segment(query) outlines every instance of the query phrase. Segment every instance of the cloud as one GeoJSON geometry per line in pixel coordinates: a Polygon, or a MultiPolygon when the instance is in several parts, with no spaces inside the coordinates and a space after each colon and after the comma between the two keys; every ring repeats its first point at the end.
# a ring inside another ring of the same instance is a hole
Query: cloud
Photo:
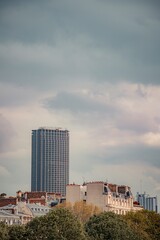
{"type": "Polygon", "coordinates": [[[5,176],[6,179],[10,174],[6,168],[2,166],[0,166],[0,174],[1,176],[5,176]]]}
{"type": "Polygon", "coordinates": [[[158,185],[159,164],[160,116],[159,112],[160,92],[159,82],[160,70],[160,58],[159,50],[160,28],[159,1],[140,1],[129,2],[125,0],[118,1],[90,0],[75,1],[71,0],[53,1],[16,1],[0,1],[0,26],[1,30],[0,41],[0,129],[1,170],[3,175],[0,182],[4,182],[5,190],[24,188],[30,189],[30,168],[31,130],[43,126],[59,126],[68,128],[70,132],[70,179],[76,181],[103,178],[104,181],[107,177],[115,182],[123,182],[129,185],[133,184],[135,190],[139,188],[138,177],[143,178],[145,182],[145,187],[148,192],[152,189],[159,194],[158,185]],[[5,173],[10,173],[6,181],[5,173]]]}
{"type": "Polygon", "coordinates": [[[10,195],[16,196],[15,195],[17,190],[18,191],[20,189],[23,191],[30,190],[30,161],[26,152],[25,153],[22,151],[15,151],[17,152],[12,152],[12,156],[11,157],[8,153],[0,157],[3,158],[2,166],[0,166],[1,179],[0,190],[2,192],[4,192],[10,195]],[[26,156],[28,157],[24,157],[24,155],[26,156]]]}
{"type": "Polygon", "coordinates": [[[0,113],[0,150],[1,154],[3,152],[8,152],[12,145],[13,136],[15,135],[15,132],[10,122],[0,113]]]}
{"type": "Polygon", "coordinates": [[[14,108],[26,105],[29,105],[32,101],[32,104],[34,100],[38,95],[35,91],[33,92],[32,88],[28,88],[27,90],[24,86],[17,86],[10,84],[0,83],[0,107],[5,108],[14,108]]]}
{"type": "Polygon", "coordinates": [[[155,84],[159,85],[160,68],[159,67],[160,60],[159,55],[159,40],[160,36],[159,32],[160,21],[157,9],[159,6],[158,2],[144,4],[144,2],[131,4],[125,1],[113,3],[109,3],[102,1],[97,2],[89,0],[79,4],[72,1],[59,3],[58,1],[43,3],[42,1],[38,2],[27,2],[23,4],[16,3],[2,4],[1,13],[1,26],[2,32],[0,40],[1,44],[0,50],[1,54],[1,81],[7,81],[27,85],[33,84],[33,87],[42,88],[46,88],[46,85],[51,86],[67,83],[72,85],[77,77],[85,83],[86,79],[92,82],[118,82],[127,81],[146,84],[155,84]]]}
{"type": "Polygon", "coordinates": [[[86,94],[81,93],[67,92],[63,91],[65,92],[60,92],[55,96],[53,98],[47,99],[44,102],[44,107],[46,107],[50,109],[63,110],[68,110],[72,112],[73,113],[79,113],[79,112],[83,114],[83,113],[98,112],[103,113],[101,112],[106,111],[108,113],[112,111],[113,112],[114,111],[114,107],[111,106],[106,103],[98,101],[100,100],[93,97],[97,97],[95,96],[90,96],[86,94]]]}
{"type": "Polygon", "coordinates": [[[83,123],[90,125],[91,123],[93,127],[93,125],[98,123],[105,128],[106,127],[108,132],[107,125],[127,135],[127,131],[129,135],[137,134],[142,135],[147,142],[147,136],[149,141],[151,134],[154,135],[159,129],[159,120],[158,107],[157,103],[159,100],[160,89],[156,87],[148,87],[140,86],[136,84],[128,84],[127,83],[120,85],[103,85],[103,89],[102,87],[98,89],[98,84],[97,86],[97,90],[90,88],[82,89],[78,91],[60,91],[52,97],[43,100],[43,107],[48,109],[50,111],[58,111],[59,113],[63,111],[68,112],[74,117],[74,120],[81,122],[81,119],[83,119],[83,123]],[[90,123],[87,121],[90,120],[90,123]]]}

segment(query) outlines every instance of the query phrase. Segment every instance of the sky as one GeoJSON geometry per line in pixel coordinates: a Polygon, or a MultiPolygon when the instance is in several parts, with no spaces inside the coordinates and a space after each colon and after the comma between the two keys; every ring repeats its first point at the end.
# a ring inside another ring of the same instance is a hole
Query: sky
{"type": "Polygon", "coordinates": [[[40,0],[0,0],[0,7],[0,193],[4,192],[14,196],[17,190],[30,191],[31,165],[31,131],[40,127],[58,127],[67,128],[70,132],[70,183],[76,183],[81,184],[85,181],[106,181],[117,184],[130,186],[134,195],[138,192],[146,192],[152,196],[157,195],[160,200],[160,86],[160,0],[137,0],[133,1],[125,0],[48,0],[44,1],[40,0]]]}

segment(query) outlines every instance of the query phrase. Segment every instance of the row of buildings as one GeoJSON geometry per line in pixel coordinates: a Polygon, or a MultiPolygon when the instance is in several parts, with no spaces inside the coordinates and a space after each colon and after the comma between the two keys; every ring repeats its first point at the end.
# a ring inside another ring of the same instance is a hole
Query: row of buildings
{"type": "Polygon", "coordinates": [[[18,191],[16,197],[4,197],[0,198],[0,222],[2,221],[9,225],[16,224],[25,224],[30,221],[35,217],[45,215],[55,206],[64,202],[69,203],[73,206],[77,202],[83,202],[89,205],[91,204],[94,206],[98,207],[100,211],[111,211],[117,214],[124,215],[128,212],[131,211],[135,212],[144,209],[146,209],[157,212],[157,197],[151,197],[146,194],[137,194],[137,201],[134,200],[131,190],[129,186],[113,184],[105,182],[100,181],[96,182],[89,182],[82,185],[74,184],[68,184],[66,187],[66,195],[65,197],[60,194],[53,193],[47,192],[24,192],[18,191]]]}
{"type": "MultiPolygon", "coordinates": [[[[31,183],[31,191],[39,191],[54,192],[59,193],[68,198],[69,192],[72,192],[72,198],[66,199],[72,202],[74,195],[76,200],[83,200],[76,197],[77,189],[81,190],[81,196],[82,192],[86,192],[87,196],[84,196],[83,199],[86,197],[86,201],[92,202],[96,205],[100,205],[100,198],[95,202],[96,197],[94,196],[92,199],[92,195],[96,195],[97,188],[94,189],[92,182],[92,185],[87,184],[87,186],[72,185],[68,185],[69,183],[69,131],[65,129],[59,128],[47,128],[43,127],[36,130],[32,130],[32,160],[31,183]],[[87,192],[83,189],[88,188],[87,192]],[[92,187],[92,191],[90,192],[91,185],[92,187]],[[66,185],[67,187],[67,195],[66,192],[66,185]],[[91,195],[91,201],[89,199],[91,195]]],[[[119,186],[111,184],[106,184],[104,189],[108,189],[108,195],[102,191],[104,196],[113,197],[113,204],[115,195],[116,197],[115,203],[118,205],[118,203],[123,204],[123,199],[126,191],[131,188],[124,186],[119,186]],[[109,192],[114,194],[109,196],[109,192]],[[126,189],[124,192],[124,187],[126,189]],[[122,191],[122,193],[118,191],[122,191]]],[[[138,192],[136,201],[142,206],[146,209],[150,210],[157,211],[157,197],[151,197],[145,194],[139,194],[138,192]]],[[[133,207],[133,201],[130,200],[130,209],[134,208],[133,207]]],[[[130,190],[128,190],[128,194],[132,195],[130,190]]],[[[111,208],[102,207],[106,210],[111,208]]],[[[129,197],[124,202],[128,201],[129,197]]],[[[95,186],[101,186],[99,184],[95,186]]]]}
{"type": "Polygon", "coordinates": [[[111,211],[118,214],[124,215],[128,212],[130,211],[134,211],[134,212],[139,210],[146,209],[152,211],[158,212],[157,201],[157,197],[151,197],[145,193],[140,195],[138,192],[135,200],[129,186],[114,184],[100,181],[98,182],[90,182],[82,185],[72,184],[67,185],[66,190],[67,188],[66,195],[66,201],[71,203],[74,204],[75,202],[84,201],[88,204],[92,204],[100,208],[101,211],[111,211]]]}
{"type": "Polygon", "coordinates": [[[35,216],[36,217],[42,216],[46,214],[50,211],[52,207],[63,201],[63,198],[61,194],[50,193],[44,192],[24,192],[18,191],[16,197],[13,197],[1,196],[0,201],[0,221],[4,222],[9,225],[15,224],[16,225],[20,225],[25,224],[32,220],[35,216]]]}
{"type": "Polygon", "coordinates": [[[0,198],[0,221],[4,221],[8,224],[18,223],[19,224],[24,224],[32,219],[36,215],[46,214],[52,207],[64,201],[74,204],[76,202],[83,201],[88,204],[92,204],[98,207],[103,211],[112,211],[118,214],[125,214],[129,211],[135,211],[143,209],[143,208],[157,212],[157,197],[150,197],[144,193],[145,194],[137,194],[137,198],[135,202],[130,187],[122,185],[113,184],[104,182],[91,182],[81,185],[73,184],[69,184],[69,131],[61,128],[48,128],[42,127],[36,130],[32,130],[32,149],[31,172],[31,192],[26,192],[22,193],[21,191],[17,192],[16,198],[0,198]],[[15,220],[11,219],[15,216],[15,220]]]}
{"type": "Polygon", "coordinates": [[[66,199],[66,201],[71,203],[73,204],[76,202],[80,201],[84,201],[88,204],[92,204],[96,206],[102,211],[111,211],[115,213],[125,215],[127,212],[132,211],[142,210],[142,206],[138,205],[139,204],[134,204],[134,200],[131,191],[130,187],[103,182],[99,181],[100,182],[90,182],[86,184],[82,185],[71,184],[67,186],[66,199]]]}

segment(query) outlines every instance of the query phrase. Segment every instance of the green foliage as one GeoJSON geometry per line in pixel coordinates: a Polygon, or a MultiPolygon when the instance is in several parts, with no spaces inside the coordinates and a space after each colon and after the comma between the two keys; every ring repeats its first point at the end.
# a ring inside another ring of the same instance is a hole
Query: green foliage
{"type": "Polygon", "coordinates": [[[0,239],[3,240],[8,240],[8,227],[5,223],[1,222],[0,223],[0,239]]]}
{"type": "Polygon", "coordinates": [[[8,228],[8,232],[9,238],[7,239],[12,240],[21,240],[25,239],[25,226],[23,225],[11,225],[13,226],[9,226],[8,228]]]}
{"type": "Polygon", "coordinates": [[[146,211],[145,214],[146,214],[148,219],[149,219],[149,225],[147,230],[146,230],[149,235],[152,239],[153,240],[159,240],[160,238],[160,214],[154,213],[156,212],[146,211]]]}
{"type": "Polygon", "coordinates": [[[94,216],[90,218],[90,220],[86,223],[85,228],[91,240],[128,240],[139,240],[139,238],[135,232],[131,229],[123,219],[122,216],[114,214],[113,212],[105,212],[98,215],[99,216],[94,216]]]}
{"type": "Polygon", "coordinates": [[[28,239],[33,240],[47,239],[50,240],[86,240],[85,236],[82,224],[81,224],[73,214],[72,212],[66,209],[60,208],[53,210],[48,214],[45,216],[33,219],[26,227],[27,235],[28,239]]]}
{"type": "Polygon", "coordinates": [[[156,240],[160,240],[160,215],[154,212],[148,211],[129,212],[127,215],[123,216],[115,214],[112,212],[106,212],[98,214],[96,209],[96,215],[92,216],[87,222],[86,221],[86,220],[94,210],[93,206],[87,207],[89,206],[78,203],[73,207],[69,209],[65,208],[55,208],[48,214],[44,216],[35,218],[29,223],[25,226],[21,226],[17,225],[8,226],[4,223],[0,223],[0,240],[46,240],[91,240],[156,240]],[[84,226],[82,222],[85,222],[84,226]]]}
{"type": "Polygon", "coordinates": [[[131,212],[128,213],[124,218],[131,227],[140,235],[142,240],[159,240],[160,238],[160,214],[155,213],[155,212],[144,210],[143,211],[131,212]]]}

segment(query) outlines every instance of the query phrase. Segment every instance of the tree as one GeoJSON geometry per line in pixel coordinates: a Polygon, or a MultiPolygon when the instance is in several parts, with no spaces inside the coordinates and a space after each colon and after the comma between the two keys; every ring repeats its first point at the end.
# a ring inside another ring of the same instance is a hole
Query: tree
{"type": "Polygon", "coordinates": [[[4,222],[0,222],[0,239],[3,240],[8,240],[8,227],[4,222]]]}
{"type": "Polygon", "coordinates": [[[128,214],[124,216],[124,218],[128,224],[129,225],[136,231],[141,235],[141,239],[148,240],[159,240],[160,238],[160,214],[155,213],[155,212],[144,210],[140,211],[134,212],[128,212],[128,214]]]}
{"type": "Polygon", "coordinates": [[[149,225],[147,229],[146,230],[149,236],[150,236],[152,240],[159,240],[160,238],[160,214],[157,213],[152,211],[144,211],[144,214],[146,214],[148,219],[149,219],[149,225]]]}
{"type": "Polygon", "coordinates": [[[140,240],[140,239],[137,235],[127,224],[120,215],[116,215],[115,213],[111,212],[105,212],[95,216],[91,217],[87,223],[85,225],[85,229],[91,240],[128,240],[140,240]]]}
{"type": "Polygon", "coordinates": [[[94,204],[86,204],[86,202],[80,201],[81,202],[76,202],[73,206],[73,213],[77,216],[80,221],[84,223],[88,221],[91,216],[100,214],[101,212],[101,211],[98,207],[93,205],[94,204]]]}
{"type": "Polygon", "coordinates": [[[72,212],[66,209],[62,208],[56,208],[47,214],[47,215],[33,219],[30,223],[28,223],[26,227],[26,231],[28,239],[33,240],[47,239],[50,240],[84,240],[86,239],[83,227],[79,220],[78,220],[72,212]]]}
{"type": "Polygon", "coordinates": [[[25,239],[26,232],[25,230],[25,226],[23,225],[11,225],[13,226],[9,226],[8,229],[8,239],[11,240],[21,240],[25,239]]]}
{"type": "Polygon", "coordinates": [[[86,202],[82,201],[77,201],[79,202],[75,202],[72,206],[72,204],[68,202],[61,204],[60,204],[55,207],[60,208],[65,208],[73,212],[74,215],[83,223],[84,223],[89,220],[90,217],[94,215],[96,215],[102,212],[101,209],[96,206],[95,206],[92,204],[86,204],[86,202]]]}
{"type": "Polygon", "coordinates": [[[72,207],[73,208],[71,203],[69,202],[64,202],[62,203],[61,203],[57,205],[56,204],[56,208],[65,208],[69,210],[70,211],[72,211],[72,207]]]}

